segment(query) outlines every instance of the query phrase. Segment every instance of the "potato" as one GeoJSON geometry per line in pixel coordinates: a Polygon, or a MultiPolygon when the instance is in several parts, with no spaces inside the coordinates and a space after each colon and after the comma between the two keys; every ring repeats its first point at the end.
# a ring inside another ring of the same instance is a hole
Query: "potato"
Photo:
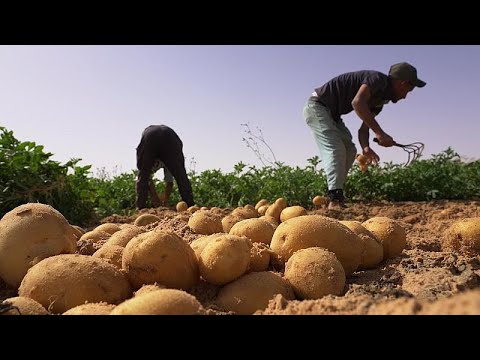
{"type": "Polygon", "coordinates": [[[195,315],[204,314],[204,310],[202,306],[194,296],[184,291],[173,289],[160,289],[130,299],[117,306],[111,313],[111,315],[195,315]]]}
{"type": "Polygon", "coordinates": [[[77,226],[70,225],[77,240],[86,232],[84,230],[77,226]]]}
{"type": "Polygon", "coordinates": [[[230,214],[224,217],[223,217],[221,221],[222,225],[223,232],[228,233],[235,224],[243,220],[245,220],[245,218],[237,214],[230,214]]]}
{"type": "Polygon", "coordinates": [[[134,225],[139,226],[144,226],[157,222],[161,220],[158,216],[151,214],[143,214],[139,216],[138,216],[134,222],[134,225]]]}
{"type": "Polygon", "coordinates": [[[312,203],[317,207],[324,207],[328,206],[329,202],[329,199],[326,197],[320,196],[316,196],[312,199],[312,203]]]}
{"type": "Polygon", "coordinates": [[[176,211],[179,212],[183,212],[187,211],[188,207],[188,205],[185,201],[181,201],[177,203],[176,207],[176,211]]]}
{"type": "Polygon", "coordinates": [[[204,280],[215,285],[222,285],[232,281],[244,274],[246,271],[250,261],[250,254],[251,242],[248,238],[225,234],[213,239],[208,243],[200,254],[199,265],[200,273],[204,280]]]}
{"type": "Polygon", "coordinates": [[[187,210],[188,212],[192,214],[201,209],[200,208],[200,207],[196,205],[194,205],[190,207],[187,210]]]}
{"type": "Polygon", "coordinates": [[[12,308],[4,312],[0,312],[0,315],[48,315],[48,312],[41,304],[34,300],[27,297],[18,296],[20,297],[13,297],[5,299],[2,304],[6,305],[10,305],[17,308],[12,308]]]}
{"type": "Polygon", "coordinates": [[[307,215],[307,213],[306,209],[301,206],[290,206],[292,207],[287,207],[283,209],[280,215],[280,222],[284,222],[289,219],[292,218],[300,216],[307,215]]]}
{"type": "Polygon", "coordinates": [[[480,255],[480,217],[476,217],[474,218],[466,218],[452,224],[446,231],[442,244],[442,249],[449,250],[459,251],[473,256],[480,255]]]}
{"type": "Polygon", "coordinates": [[[283,209],[281,206],[275,203],[275,204],[269,206],[265,213],[265,216],[268,216],[274,218],[277,223],[280,223],[280,215],[283,209]]]}
{"type": "Polygon", "coordinates": [[[322,247],[334,253],[342,265],[347,276],[353,273],[358,267],[360,263],[363,250],[363,244],[360,238],[347,227],[334,219],[319,215],[308,215],[293,218],[279,225],[275,231],[270,246],[273,251],[285,262],[298,250],[311,247],[322,247]]]}
{"type": "Polygon", "coordinates": [[[345,285],[346,278],[344,270],[334,253],[319,247],[312,247],[296,251],[290,258],[287,263],[285,269],[285,278],[291,285],[297,297],[304,299],[318,299],[326,295],[341,295],[345,285]]]}
{"type": "Polygon", "coordinates": [[[99,303],[88,303],[77,306],[70,309],[63,313],[62,315],[109,315],[115,307],[115,305],[110,304],[103,302],[99,303]]]}
{"type": "Polygon", "coordinates": [[[110,245],[106,246],[104,245],[92,255],[94,258],[98,258],[106,261],[110,263],[120,269],[122,269],[122,256],[124,248],[120,246],[116,245],[110,245]]]}
{"type": "Polygon", "coordinates": [[[250,251],[250,262],[246,272],[253,272],[266,271],[270,265],[271,252],[267,244],[262,243],[258,242],[254,242],[250,251]]]}
{"type": "Polygon", "coordinates": [[[264,206],[269,204],[269,201],[265,199],[261,199],[260,202],[259,200],[255,206],[255,210],[257,210],[258,211],[260,207],[264,206]]]}
{"type": "Polygon", "coordinates": [[[138,290],[135,293],[134,291],[134,296],[140,296],[147,293],[158,290],[167,288],[165,286],[157,283],[153,283],[155,284],[150,284],[144,285],[138,290]]]}
{"type": "Polygon", "coordinates": [[[76,249],[76,238],[71,226],[61,213],[50,206],[38,203],[29,203],[17,207],[4,215],[0,222],[0,277],[9,285],[15,288],[19,286],[28,269],[42,260],[48,257],[64,253],[74,253],[76,249]]]}
{"type": "Polygon", "coordinates": [[[93,257],[75,254],[65,254],[47,258],[30,268],[19,288],[19,295],[34,299],[53,313],[62,313],[76,306],[89,302],[106,302],[112,304],[117,304],[132,295],[131,286],[122,272],[114,266],[105,261],[93,257]]]}
{"type": "Polygon", "coordinates": [[[85,255],[92,255],[106,243],[111,236],[110,234],[104,231],[98,230],[93,230],[86,233],[77,241],[77,245],[78,253],[85,255]]]}
{"type": "Polygon", "coordinates": [[[191,230],[198,234],[209,235],[216,233],[223,232],[221,217],[211,212],[203,210],[200,210],[196,212],[189,218],[188,225],[191,230]]]}
{"type": "Polygon", "coordinates": [[[143,285],[157,282],[170,288],[175,288],[187,290],[196,284],[199,279],[198,266],[197,260],[194,252],[190,246],[181,238],[173,232],[162,230],[157,230],[138,235],[132,239],[125,247],[122,258],[122,268],[126,271],[128,278],[134,289],[138,289],[143,285]]]}
{"type": "Polygon", "coordinates": [[[373,233],[366,229],[360,222],[356,221],[339,221],[359,236],[362,241],[364,245],[364,250],[362,253],[359,269],[371,269],[377,266],[383,259],[383,247],[380,241],[376,237],[373,233]]]}
{"type": "Polygon", "coordinates": [[[119,225],[112,223],[105,223],[98,226],[93,230],[96,231],[103,231],[108,233],[111,235],[118,231],[122,230],[121,229],[119,225]]]}
{"type": "Polygon", "coordinates": [[[238,207],[231,212],[231,215],[238,215],[244,219],[255,218],[259,216],[259,215],[256,209],[252,207],[250,208],[242,207],[238,207]]]}
{"type": "Polygon", "coordinates": [[[208,243],[213,239],[220,236],[225,235],[222,233],[218,233],[207,236],[204,236],[196,239],[190,243],[191,248],[194,250],[196,256],[198,261],[199,261],[200,255],[203,250],[208,243]]]}
{"type": "Polygon", "coordinates": [[[128,226],[130,227],[126,227],[115,233],[111,236],[103,246],[109,246],[114,245],[124,247],[128,244],[128,242],[136,236],[140,234],[145,233],[144,232],[140,227],[132,225],[128,226]]]}
{"type": "Polygon", "coordinates": [[[245,236],[253,242],[259,242],[267,244],[270,244],[274,232],[274,228],[266,220],[258,218],[252,218],[237,222],[230,230],[229,233],[231,235],[241,236],[245,236]]]}
{"type": "Polygon", "coordinates": [[[398,222],[387,217],[374,217],[362,223],[364,227],[375,235],[378,240],[382,243],[383,248],[384,260],[395,257],[401,254],[406,245],[406,234],[404,229],[398,222]]]}
{"type": "Polygon", "coordinates": [[[256,311],[265,309],[268,305],[269,301],[275,297],[275,295],[280,294],[287,300],[292,300],[295,298],[292,290],[289,284],[277,274],[270,272],[253,272],[243,276],[220,289],[216,301],[217,306],[228,311],[233,311],[239,315],[247,315],[252,314],[256,311]]]}
{"type": "Polygon", "coordinates": [[[263,205],[259,207],[257,211],[260,216],[266,215],[265,214],[270,205],[266,204],[268,205],[263,205]]]}

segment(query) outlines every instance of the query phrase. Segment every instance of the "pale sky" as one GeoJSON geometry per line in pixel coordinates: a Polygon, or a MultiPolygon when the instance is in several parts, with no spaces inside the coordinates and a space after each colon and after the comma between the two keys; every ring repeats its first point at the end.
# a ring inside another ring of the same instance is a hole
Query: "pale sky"
{"type": "MultiPolygon", "coordinates": [[[[191,159],[195,159],[197,172],[209,169],[232,171],[235,164],[241,161],[247,164],[261,166],[260,161],[241,140],[246,135],[241,123],[249,123],[252,129],[259,127],[278,160],[292,166],[307,166],[307,159],[319,154],[313,137],[303,118],[302,109],[313,89],[341,73],[359,70],[376,70],[387,73],[391,64],[406,61],[417,67],[419,78],[427,82],[426,87],[412,91],[406,99],[396,104],[387,104],[377,119],[384,130],[400,143],[425,142],[425,158],[451,147],[466,158],[480,158],[478,106],[480,99],[480,46],[414,45],[354,45],[211,45],[148,45],[83,46],[75,45],[41,46],[0,46],[0,125],[12,130],[18,140],[35,142],[54,154],[53,159],[63,163],[72,158],[82,158],[81,165],[92,164],[94,174],[97,168],[104,168],[111,173],[129,172],[135,168],[135,150],[144,128],[152,124],[167,124],[183,139],[187,170],[191,170],[191,159]]],[[[398,148],[383,148],[373,144],[382,161],[404,162],[407,156],[398,148]]],[[[358,147],[357,131],[362,122],[353,112],[343,117],[358,147]]]]}

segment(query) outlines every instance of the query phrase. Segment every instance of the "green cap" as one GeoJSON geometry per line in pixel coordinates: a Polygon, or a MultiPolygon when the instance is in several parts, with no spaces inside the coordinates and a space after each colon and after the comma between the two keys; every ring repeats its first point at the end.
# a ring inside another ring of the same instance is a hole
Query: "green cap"
{"type": "Polygon", "coordinates": [[[393,78],[400,80],[407,81],[417,87],[424,87],[427,83],[417,78],[417,71],[415,67],[410,64],[406,62],[401,63],[395,64],[390,67],[389,75],[393,78]]]}

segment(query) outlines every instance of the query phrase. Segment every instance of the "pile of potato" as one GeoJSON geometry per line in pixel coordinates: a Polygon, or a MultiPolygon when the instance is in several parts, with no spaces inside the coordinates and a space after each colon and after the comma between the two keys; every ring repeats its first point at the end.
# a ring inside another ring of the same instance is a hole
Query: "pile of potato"
{"type": "MultiPolygon", "coordinates": [[[[104,315],[139,314],[207,314],[207,310],[192,294],[195,287],[202,281],[218,287],[215,305],[217,309],[238,314],[252,314],[267,307],[269,301],[279,293],[286,299],[317,299],[327,295],[343,296],[346,278],[358,270],[374,268],[384,260],[399,255],[406,246],[406,232],[396,221],[383,217],[373,218],[363,223],[352,221],[340,221],[321,215],[308,215],[307,210],[300,206],[289,206],[283,197],[271,203],[264,198],[254,206],[238,207],[225,216],[223,210],[216,208],[187,207],[185,203],[176,204],[176,212],[188,215],[188,226],[198,237],[190,244],[176,233],[162,228],[159,216],[144,213],[139,215],[132,224],[105,223],[89,231],[70,224],[58,211],[45,204],[25,204],[6,214],[0,221],[0,276],[10,287],[18,289],[19,296],[5,300],[10,308],[2,313],[82,315],[86,314],[104,315]]],[[[313,202],[324,207],[322,198],[316,197],[313,202]]],[[[464,229],[463,225],[451,231],[455,235],[464,229]]]]}

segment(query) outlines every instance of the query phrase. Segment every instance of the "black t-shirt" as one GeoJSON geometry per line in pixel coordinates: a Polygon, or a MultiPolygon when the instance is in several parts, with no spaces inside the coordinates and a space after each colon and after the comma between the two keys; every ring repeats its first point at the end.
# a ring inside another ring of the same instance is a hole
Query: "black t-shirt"
{"type": "Polygon", "coordinates": [[[372,96],[369,102],[369,107],[372,112],[377,115],[382,109],[384,104],[392,100],[393,95],[388,76],[380,72],[371,70],[363,70],[361,71],[351,72],[340,75],[332,79],[322,86],[314,90],[318,96],[318,101],[328,108],[329,108],[335,121],[340,121],[341,115],[349,113],[353,110],[352,102],[361,86],[365,83],[369,88],[372,96]]]}

